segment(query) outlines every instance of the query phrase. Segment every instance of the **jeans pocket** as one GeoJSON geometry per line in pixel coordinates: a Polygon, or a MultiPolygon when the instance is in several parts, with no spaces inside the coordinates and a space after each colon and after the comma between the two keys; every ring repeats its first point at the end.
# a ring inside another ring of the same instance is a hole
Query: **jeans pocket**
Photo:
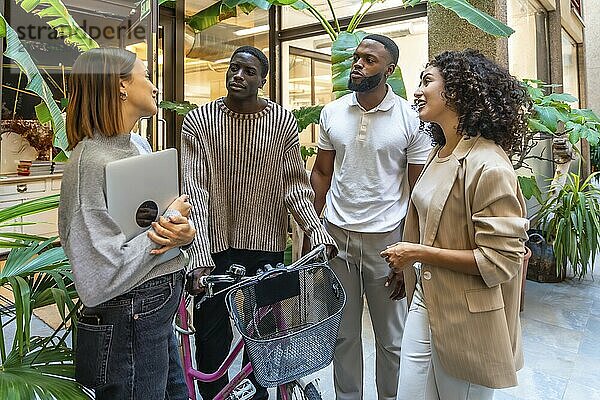
{"type": "Polygon", "coordinates": [[[146,315],[151,314],[157,311],[163,307],[168,301],[172,295],[173,289],[170,285],[164,285],[156,288],[155,287],[154,294],[148,296],[142,299],[141,304],[141,314],[146,315]]]}
{"type": "Polygon", "coordinates": [[[75,353],[75,378],[77,382],[89,388],[96,388],[105,384],[107,380],[107,369],[110,349],[113,333],[113,325],[91,325],[79,322],[77,324],[77,337],[75,353]]]}

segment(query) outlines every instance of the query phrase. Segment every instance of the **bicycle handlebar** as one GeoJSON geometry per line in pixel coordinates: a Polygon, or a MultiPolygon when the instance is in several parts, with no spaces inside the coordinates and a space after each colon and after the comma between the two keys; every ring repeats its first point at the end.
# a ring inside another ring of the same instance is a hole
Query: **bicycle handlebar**
{"type": "Polygon", "coordinates": [[[327,261],[326,248],[325,244],[320,244],[308,253],[290,265],[278,268],[272,268],[265,271],[254,276],[241,278],[230,275],[209,275],[200,277],[200,286],[208,289],[204,297],[195,305],[198,309],[204,299],[214,297],[224,292],[238,288],[251,282],[255,282],[260,281],[276,273],[290,272],[306,264],[320,256],[323,262],[327,261]],[[215,284],[226,284],[229,283],[235,283],[232,285],[213,293],[212,289],[215,284]]]}

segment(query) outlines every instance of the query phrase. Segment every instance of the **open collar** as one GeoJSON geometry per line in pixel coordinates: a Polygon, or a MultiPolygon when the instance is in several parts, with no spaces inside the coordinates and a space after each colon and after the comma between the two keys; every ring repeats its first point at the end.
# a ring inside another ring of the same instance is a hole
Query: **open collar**
{"type": "Polygon", "coordinates": [[[392,87],[388,84],[386,84],[387,90],[386,94],[382,101],[376,106],[372,109],[367,111],[362,107],[358,101],[356,92],[352,92],[350,100],[350,105],[359,107],[362,111],[370,113],[380,111],[386,112],[392,109],[395,104],[395,94],[392,89],[392,87]]]}

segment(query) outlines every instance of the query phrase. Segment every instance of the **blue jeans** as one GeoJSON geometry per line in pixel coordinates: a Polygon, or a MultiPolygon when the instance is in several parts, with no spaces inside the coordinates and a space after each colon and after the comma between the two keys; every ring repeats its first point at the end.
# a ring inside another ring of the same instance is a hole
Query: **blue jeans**
{"type": "Polygon", "coordinates": [[[180,301],[183,288],[183,271],[152,279],[122,295],[94,307],[84,307],[77,326],[75,354],[76,380],[85,386],[95,389],[96,400],[109,399],[144,399],[169,400],[178,399],[187,400],[188,396],[176,340],[172,327],[172,321],[180,301]]]}

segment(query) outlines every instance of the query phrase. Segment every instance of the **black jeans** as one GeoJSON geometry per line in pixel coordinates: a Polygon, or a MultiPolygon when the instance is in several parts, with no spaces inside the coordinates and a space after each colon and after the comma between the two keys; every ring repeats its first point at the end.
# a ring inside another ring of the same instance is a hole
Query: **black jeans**
{"type": "Polygon", "coordinates": [[[187,400],[188,396],[175,335],[172,326],[173,318],[179,304],[183,288],[183,271],[155,278],[117,297],[95,307],[84,307],[77,328],[75,356],[76,380],[82,384],[95,390],[95,399],[100,400],[130,399],[187,400]]]}
{"type": "MultiPolygon", "coordinates": [[[[198,369],[203,372],[210,373],[215,372],[229,353],[233,338],[233,334],[230,321],[223,294],[204,301],[199,309],[194,308],[194,324],[196,328],[195,340],[196,348],[196,360],[198,369]]],[[[246,276],[254,276],[258,268],[262,268],[266,264],[274,265],[283,262],[283,252],[273,252],[246,250],[229,249],[212,255],[216,267],[212,274],[224,274],[231,264],[239,264],[246,267],[246,276]]],[[[212,400],[229,381],[228,373],[217,381],[210,383],[198,382],[198,389],[204,400],[212,400]]],[[[253,399],[258,400],[268,399],[267,390],[256,382],[253,373],[249,377],[256,388],[257,392],[253,399]]],[[[243,366],[248,362],[248,357],[244,351],[243,366]]],[[[196,302],[202,297],[198,295],[196,302]]]]}

